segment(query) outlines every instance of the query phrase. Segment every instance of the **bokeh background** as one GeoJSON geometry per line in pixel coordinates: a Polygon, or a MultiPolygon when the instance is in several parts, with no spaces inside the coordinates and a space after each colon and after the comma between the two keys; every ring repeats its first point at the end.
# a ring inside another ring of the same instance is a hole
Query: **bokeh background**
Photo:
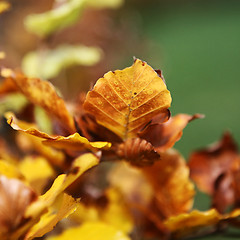
{"type": "MultiPolygon", "coordinates": [[[[132,64],[133,55],[146,61],[155,68],[162,70],[173,99],[171,110],[173,116],[178,113],[200,113],[205,114],[205,118],[191,122],[184,131],[183,138],[174,146],[187,158],[192,151],[203,147],[218,140],[222,135],[224,131],[231,131],[236,141],[240,144],[240,79],[240,2],[228,0],[221,1],[209,0],[164,0],[126,0],[120,7],[113,9],[98,9],[86,8],[77,22],[65,29],[55,32],[50,38],[42,39],[25,29],[23,21],[26,16],[33,13],[39,13],[49,10],[54,2],[50,0],[35,1],[25,0],[10,1],[11,9],[0,16],[0,51],[6,52],[6,58],[1,60],[1,64],[11,67],[21,67],[23,57],[27,52],[45,47],[53,48],[62,43],[75,44],[83,44],[87,46],[98,46],[102,50],[101,60],[92,66],[74,65],[64,69],[55,77],[49,79],[60,89],[65,99],[75,100],[80,91],[87,91],[92,84],[107,71],[123,68],[132,64]]],[[[208,198],[199,192],[194,206],[202,210],[207,209],[209,205],[208,198]]],[[[216,239],[220,239],[219,235],[216,239]]]]}

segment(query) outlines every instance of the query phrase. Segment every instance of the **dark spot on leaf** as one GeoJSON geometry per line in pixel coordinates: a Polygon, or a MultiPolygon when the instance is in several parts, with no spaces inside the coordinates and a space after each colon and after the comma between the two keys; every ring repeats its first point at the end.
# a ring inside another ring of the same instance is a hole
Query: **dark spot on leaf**
{"type": "Polygon", "coordinates": [[[142,66],[146,65],[145,64],[145,62],[142,62],[142,66]]]}
{"type": "Polygon", "coordinates": [[[134,95],[137,95],[137,92],[134,92],[134,95]]]}
{"type": "Polygon", "coordinates": [[[74,175],[78,173],[80,169],[80,167],[75,167],[69,171],[70,174],[74,174],[74,175]]]}

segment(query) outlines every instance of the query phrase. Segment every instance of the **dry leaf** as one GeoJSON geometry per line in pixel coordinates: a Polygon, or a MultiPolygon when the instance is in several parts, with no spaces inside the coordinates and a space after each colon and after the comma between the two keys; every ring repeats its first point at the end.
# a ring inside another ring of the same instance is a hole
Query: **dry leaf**
{"type": "Polygon", "coordinates": [[[33,218],[37,216],[43,212],[43,210],[52,205],[57,197],[68,187],[75,181],[86,171],[99,163],[99,158],[91,153],[87,153],[82,155],[75,159],[71,168],[68,174],[63,174],[58,176],[49,190],[43,195],[39,197],[39,199],[28,208],[25,215],[27,217],[33,217],[33,218]]]}
{"type": "Polygon", "coordinates": [[[35,193],[31,189],[25,185],[20,181],[16,179],[9,179],[3,175],[0,175],[0,210],[1,208],[0,215],[0,238],[3,240],[11,239],[10,237],[15,231],[18,228],[25,222],[26,222],[26,218],[24,216],[25,211],[28,206],[34,201],[35,201],[37,197],[35,193]]]}
{"type": "Polygon", "coordinates": [[[192,208],[193,202],[193,198],[195,193],[193,184],[189,178],[189,170],[182,156],[175,150],[171,149],[166,152],[161,154],[161,160],[154,163],[154,165],[143,168],[142,171],[145,175],[151,184],[153,188],[154,194],[154,201],[153,203],[159,211],[159,215],[165,219],[171,216],[177,215],[181,213],[188,212],[192,208]]]}
{"type": "Polygon", "coordinates": [[[41,237],[52,230],[60,220],[67,217],[71,214],[76,210],[79,199],[75,200],[70,196],[66,194],[64,194],[59,209],[51,211],[50,211],[43,215],[38,223],[34,225],[32,229],[29,231],[24,239],[29,240],[33,239],[37,237],[41,237]]]}
{"type": "Polygon", "coordinates": [[[7,119],[8,124],[14,129],[37,137],[45,139],[44,144],[50,146],[57,148],[71,150],[78,150],[89,149],[95,151],[99,149],[105,148],[106,149],[110,148],[111,144],[107,142],[89,142],[86,138],[82,137],[77,133],[75,133],[67,137],[59,136],[51,136],[47,134],[36,129],[34,125],[30,126],[22,121],[17,120],[13,113],[8,112],[5,115],[7,119]]]}
{"type": "Polygon", "coordinates": [[[21,73],[12,71],[9,77],[13,79],[16,84],[18,88],[26,97],[29,101],[36,105],[40,106],[46,110],[50,114],[57,118],[61,122],[63,127],[64,127],[71,133],[75,132],[75,128],[74,121],[65,104],[63,100],[57,94],[55,89],[51,83],[35,78],[29,78],[25,76],[21,73]]]}
{"type": "Polygon", "coordinates": [[[159,123],[159,117],[153,120],[143,131],[138,134],[141,138],[145,139],[151,143],[155,148],[155,150],[161,152],[165,151],[170,148],[181,138],[183,129],[184,129],[189,122],[195,119],[202,118],[203,118],[203,115],[197,114],[193,115],[193,116],[185,114],[179,114],[175,116],[170,118],[167,122],[163,123],[160,117],[160,121],[161,120],[159,123]]]}
{"type": "Polygon", "coordinates": [[[91,114],[95,116],[97,122],[101,124],[112,131],[123,139],[136,137],[138,131],[155,116],[161,113],[168,115],[168,108],[170,107],[171,99],[170,93],[167,89],[165,84],[155,71],[146,63],[138,59],[136,59],[131,67],[126,68],[122,70],[111,71],[105,74],[104,77],[99,79],[95,85],[92,91],[88,92],[84,105],[84,109],[91,114]]]}
{"type": "Polygon", "coordinates": [[[150,143],[143,139],[137,138],[131,138],[133,139],[128,139],[124,142],[116,146],[116,152],[117,156],[125,160],[130,162],[132,165],[141,166],[145,166],[153,164],[154,162],[155,161],[160,159],[160,155],[155,151],[153,147],[150,143]]]}
{"type": "Polygon", "coordinates": [[[193,212],[181,214],[180,215],[168,218],[164,223],[168,229],[172,232],[173,239],[181,239],[187,236],[196,236],[199,232],[203,231],[205,227],[213,226],[217,224],[220,220],[221,216],[215,209],[213,209],[203,212],[196,210],[191,211],[193,212]]]}
{"type": "Polygon", "coordinates": [[[189,159],[189,165],[191,173],[191,178],[196,182],[199,189],[209,194],[213,194],[214,190],[214,186],[215,182],[219,176],[227,171],[233,167],[238,159],[238,153],[236,144],[233,139],[229,133],[225,133],[220,142],[210,146],[208,148],[201,150],[192,153],[189,159]]]}

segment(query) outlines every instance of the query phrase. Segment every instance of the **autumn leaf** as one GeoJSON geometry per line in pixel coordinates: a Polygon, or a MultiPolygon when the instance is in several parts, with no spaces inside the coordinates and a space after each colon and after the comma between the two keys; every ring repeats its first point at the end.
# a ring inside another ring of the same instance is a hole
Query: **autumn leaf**
{"type": "Polygon", "coordinates": [[[70,218],[79,223],[86,222],[90,222],[101,221],[107,223],[112,226],[128,234],[131,233],[134,227],[134,223],[123,196],[118,189],[112,187],[106,189],[100,197],[95,199],[91,199],[87,198],[88,199],[80,201],[78,204],[77,210],[72,214],[70,218]]]}
{"type": "Polygon", "coordinates": [[[170,118],[168,121],[163,123],[159,122],[159,118],[158,116],[154,118],[151,122],[142,132],[138,133],[139,136],[144,139],[150,142],[154,147],[156,151],[163,152],[170,148],[181,138],[183,131],[183,130],[187,125],[187,124],[195,119],[203,118],[204,116],[200,114],[191,115],[185,114],[179,114],[170,118]]]}
{"type": "MultiPolygon", "coordinates": [[[[29,205],[37,199],[37,195],[35,194],[33,190],[17,179],[10,179],[3,175],[0,175],[0,210],[1,208],[0,215],[0,237],[2,240],[13,239],[9,237],[13,234],[16,234],[16,230],[21,226],[23,221],[28,222],[24,217],[24,213],[29,205]]],[[[20,234],[25,233],[23,229],[20,234]]],[[[19,238],[14,238],[17,239],[19,238]]]]}
{"type": "Polygon", "coordinates": [[[154,147],[150,143],[143,139],[137,138],[131,138],[133,139],[128,139],[122,143],[115,146],[116,148],[116,155],[121,159],[128,161],[133,165],[138,166],[144,166],[151,165],[156,161],[160,159],[160,155],[155,151],[154,147]]]}
{"type": "Polygon", "coordinates": [[[58,196],[68,187],[75,181],[86,171],[91,168],[95,166],[99,163],[99,158],[93,154],[89,153],[87,153],[80,156],[74,160],[71,168],[67,174],[62,174],[57,177],[49,190],[43,195],[39,197],[38,201],[34,202],[27,210],[25,216],[28,217],[34,217],[39,215],[43,210],[52,205],[58,196]]]}
{"type": "Polygon", "coordinates": [[[130,240],[130,238],[121,231],[110,225],[103,222],[97,221],[95,222],[86,222],[80,226],[78,227],[70,228],[62,233],[60,235],[47,238],[47,240],[67,240],[71,239],[78,238],[82,240],[130,240]]]}
{"type": "Polygon", "coordinates": [[[138,59],[136,59],[131,67],[126,68],[122,70],[111,71],[105,74],[104,77],[99,79],[95,85],[92,91],[88,92],[84,105],[84,109],[91,114],[95,116],[97,122],[109,129],[124,139],[136,137],[139,130],[155,116],[159,114],[164,114],[168,115],[171,101],[171,97],[169,91],[168,91],[164,82],[152,68],[146,63],[138,59]]]}
{"type": "Polygon", "coordinates": [[[25,240],[29,240],[33,239],[37,237],[41,237],[52,230],[56,225],[58,222],[64,218],[66,218],[70,215],[76,210],[79,199],[75,199],[70,196],[66,194],[65,193],[62,197],[61,204],[59,208],[60,209],[52,209],[52,211],[49,211],[43,215],[38,223],[34,225],[31,229],[27,234],[25,238],[25,240]]]}
{"type": "Polygon", "coordinates": [[[197,210],[193,210],[192,212],[188,213],[184,213],[177,216],[174,216],[167,219],[164,223],[168,229],[172,232],[174,239],[181,239],[187,236],[191,236],[193,234],[197,235],[199,232],[204,231],[205,228],[210,226],[214,227],[221,220],[222,216],[214,209],[210,209],[210,210],[203,212],[201,212],[197,210]]]}
{"type": "Polygon", "coordinates": [[[188,212],[192,208],[194,195],[195,195],[194,186],[190,179],[190,175],[189,170],[183,157],[174,149],[171,149],[161,154],[161,160],[154,163],[152,166],[148,166],[142,169],[142,171],[152,186],[154,191],[154,196],[155,198],[154,203],[161,214],[165,219],[171,216],[177,215],[181,213],[188,212]]]}
{"type": "Polygon", "coordinates": [[[11,70],[7,76],[14,81],[17,86],[19,91],[21,91],[30,102],[43,108],[51,115],[57,118],[61,122],[62,126],[66,129],[71,133],[75,132],[75,127],[73,118],[69,112],[62,98],[59,97],[55,89],[52,84],[46,81],[43,81],[37,78],[29,78],[19,72],[15,72],[11,70]]]}
{"type": "Polygon", "coordinates": [[[45,145],[61,149],[76,150],[89,149],[95,151],[99,149],[105,148],[108,149],[111,145],[110,143],[106,142],[90,142],[85,138],[81,136],[77,133],[75,133],[67,137],[59,136],[51,136],[46,133],[40,131],[33,125],[26,124],[25,122],[19,120],[15,117],[13,113],[8,112],[5,115],[10,126],[14,129],[34,136],[45,139],[44,143],[45,145]]]}
{"type": "Polygon", "coordinates": [[[200,190],[209,194],[212,196],[212,206],[216,208],[220,212],[224,212],[229,205],[236,204],[239,206],[238,200],[240,196],[240,193],[238,189],[237,184],[239,177],[239,173],[240,157],[237,148],[236,144],[230,133],[226,132],[220,141],[206,148],[192,153],[189,160],[189,165],[191,177],[196,183],[200,190]]]}

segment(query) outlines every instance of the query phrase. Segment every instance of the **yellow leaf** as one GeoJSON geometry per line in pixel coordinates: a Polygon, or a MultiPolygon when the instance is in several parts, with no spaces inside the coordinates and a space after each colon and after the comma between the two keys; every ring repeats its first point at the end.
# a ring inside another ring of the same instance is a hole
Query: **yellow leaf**
{"type": "Polygon", "coordinates": [[[55,173],[53,169],[49,164],[46,159],[45,159],[41,157],[33,157],[29,156],[25,158],[20,162],[18,167],[21,173],[23,174],[27,181],[34,190],[39,194],[41,194],[43,190],[50,178],[55,176],[55,173]]]}
{"type": "Polygon", "coordinates": [[[155,71],[146,63],[138,59],[136,59],[131,67],[126,68],[122,70],[111,71],[105,74],[104,77],[98,80],[92,91],[88,92],[84,105],[85,110],[95,116],[96,120],[101,124],[115,133],[124,139],[135,137],[138,131],[155,116],[161,113],[165,113],[169,116],[168,108],[170,107],[171,99],[170,93],[167,89],[165,84],[155,71]]]}
{"type": "Polygon", "coordinates": [[[9,178],[16,178],[21,179],[23,180],[24,178],[22,174],[16,166],[11,163],[6,162],[8,161],[0,160],[0,175],[4,175],[9,178]]]}
{"type": "Polygon", "coordinates": [[[130,233],[133,229],[134,225],[133,224],[133,220],[125,201],[123,196],[120,191],[115,188],[108,188],[104,194],[104,198],[106,198],[106,204],[102,205],[103,204],[98,204],[98,199],[92,204],[85,204],[80,202],[76,211],[71,216],[72,219],[80,223],[85,222],[90,222],[102,221],[108,224],[117,228],[125,233],[130,233]]]}
{"type": "Polygon", "coordinates": [[[167,219],[164,223],[169,230],[174,234],[175,238],[180,238],[185,236],[190,235],[195,232],[195,233],[199,230],[203,229],[205,227],[212,226],[216,224],[220,221],[222,217],[216,210],[217,209],[210,209],[210,210],[203,212],[201,212],[197,210],[193,210],[192,212],[188,213],[184,213],[177,216],[171,217],[167,219]]]}
{"type": "Polygon", "coordinates": [[[71,239],[92,240],[129,240],[131,239],[122,232],[112,226],[102,222],[88,222],[86,223],[85,223],[79,227],[71,228],[65,231],[61,234],[57,236],[47,238],[47,240],[67,240],[71,239]]]}
{"type": "Polygon", "coordinates": [[[51,188],[43,195],[39,197],[38,201],[34,202],[31,206],[30,205],[26,212],[26,217],[32,217],[37,216],[44,211],[47,207],[51,206],[60,193],[61,193],[76,180],[86,171],[99,163],[99,158],[94,155],[95,154],[88,153],[82,155],[74,160],[72,167],[69,172],[68,174],[62,174],[57,177],[54,182],[51,188]]]}
{"type": "Polygon", "coordinates": [[[56,213],[56,210],[50,211],[43,215],[42,216],[39,222],[30,230],[25,238],[26,240],[30,240],[37,237],[41,237],[45,234],[49,232],[55,227],[58,222],[64,218],[66,218],[76,210],[78,200],[76,200],[70,196],[66,194],[63,194],[63,197],[60,208],[59,208],[56,213]]]}
{"type": "Polygon", "coordinates": [[[62,169],[64,169],[65,165],[65,157],[64,153],[60,151],[50,147],[46,146],[42,144],[42,139],[29,134],[25,134],[24,132],[20,132],[19,130],[16,140],[20,149],[21,149],[25,152],[32,152],[33,149],[39,153],[47,159],[51,164],[51,165],[59,167],[62,169]]]}
{"type": "Polygon", "coordinates": [[[43,142],[45,145],[57,148],[71,150],[77,150],[88,149],[96,151],[96,150],[101,149],[107,149],[111,147],[111,143],[105,142],[89,142],[86,138],[81,136],[77,133],[75,133],[67,137],[59,136],[51,136],[46,133],[40,131],[31,125],[28,124],[18,120],[14,115],[14,114],[9,112],[4,115],[7,119],[8,124],[14,129],[41,138],[45,139],[47,140],[43,142]]]}
{"type": "Polygon", "coordinates": [[[111,147],[111,143],[105,142],[89,142],[87,139],[87,138],[81,136],[77,133],[75,133],[67,137],[63,137],[61,136],[57,137],[54,139],[50,139],[46,140],[43,142],[45,145],[53,147],[62,149],[75,150],[80,150],[83,148],[85,148],[93,150],[103,149],[107,149],[111,147]]]}
{"type": "Polygon", "coordinates": [[[133,220],[130,214],[129,210],[126,206],[126,204],[123,197],[118,190],[113,188],[109,188],[106,193],[109,200],[109,203],[106,209],[103,210],[102,215],[102,220],[111,225],[124,232],[125,233],[130,233],[133,229],[134,225],[133,224],[133,220]]]}

